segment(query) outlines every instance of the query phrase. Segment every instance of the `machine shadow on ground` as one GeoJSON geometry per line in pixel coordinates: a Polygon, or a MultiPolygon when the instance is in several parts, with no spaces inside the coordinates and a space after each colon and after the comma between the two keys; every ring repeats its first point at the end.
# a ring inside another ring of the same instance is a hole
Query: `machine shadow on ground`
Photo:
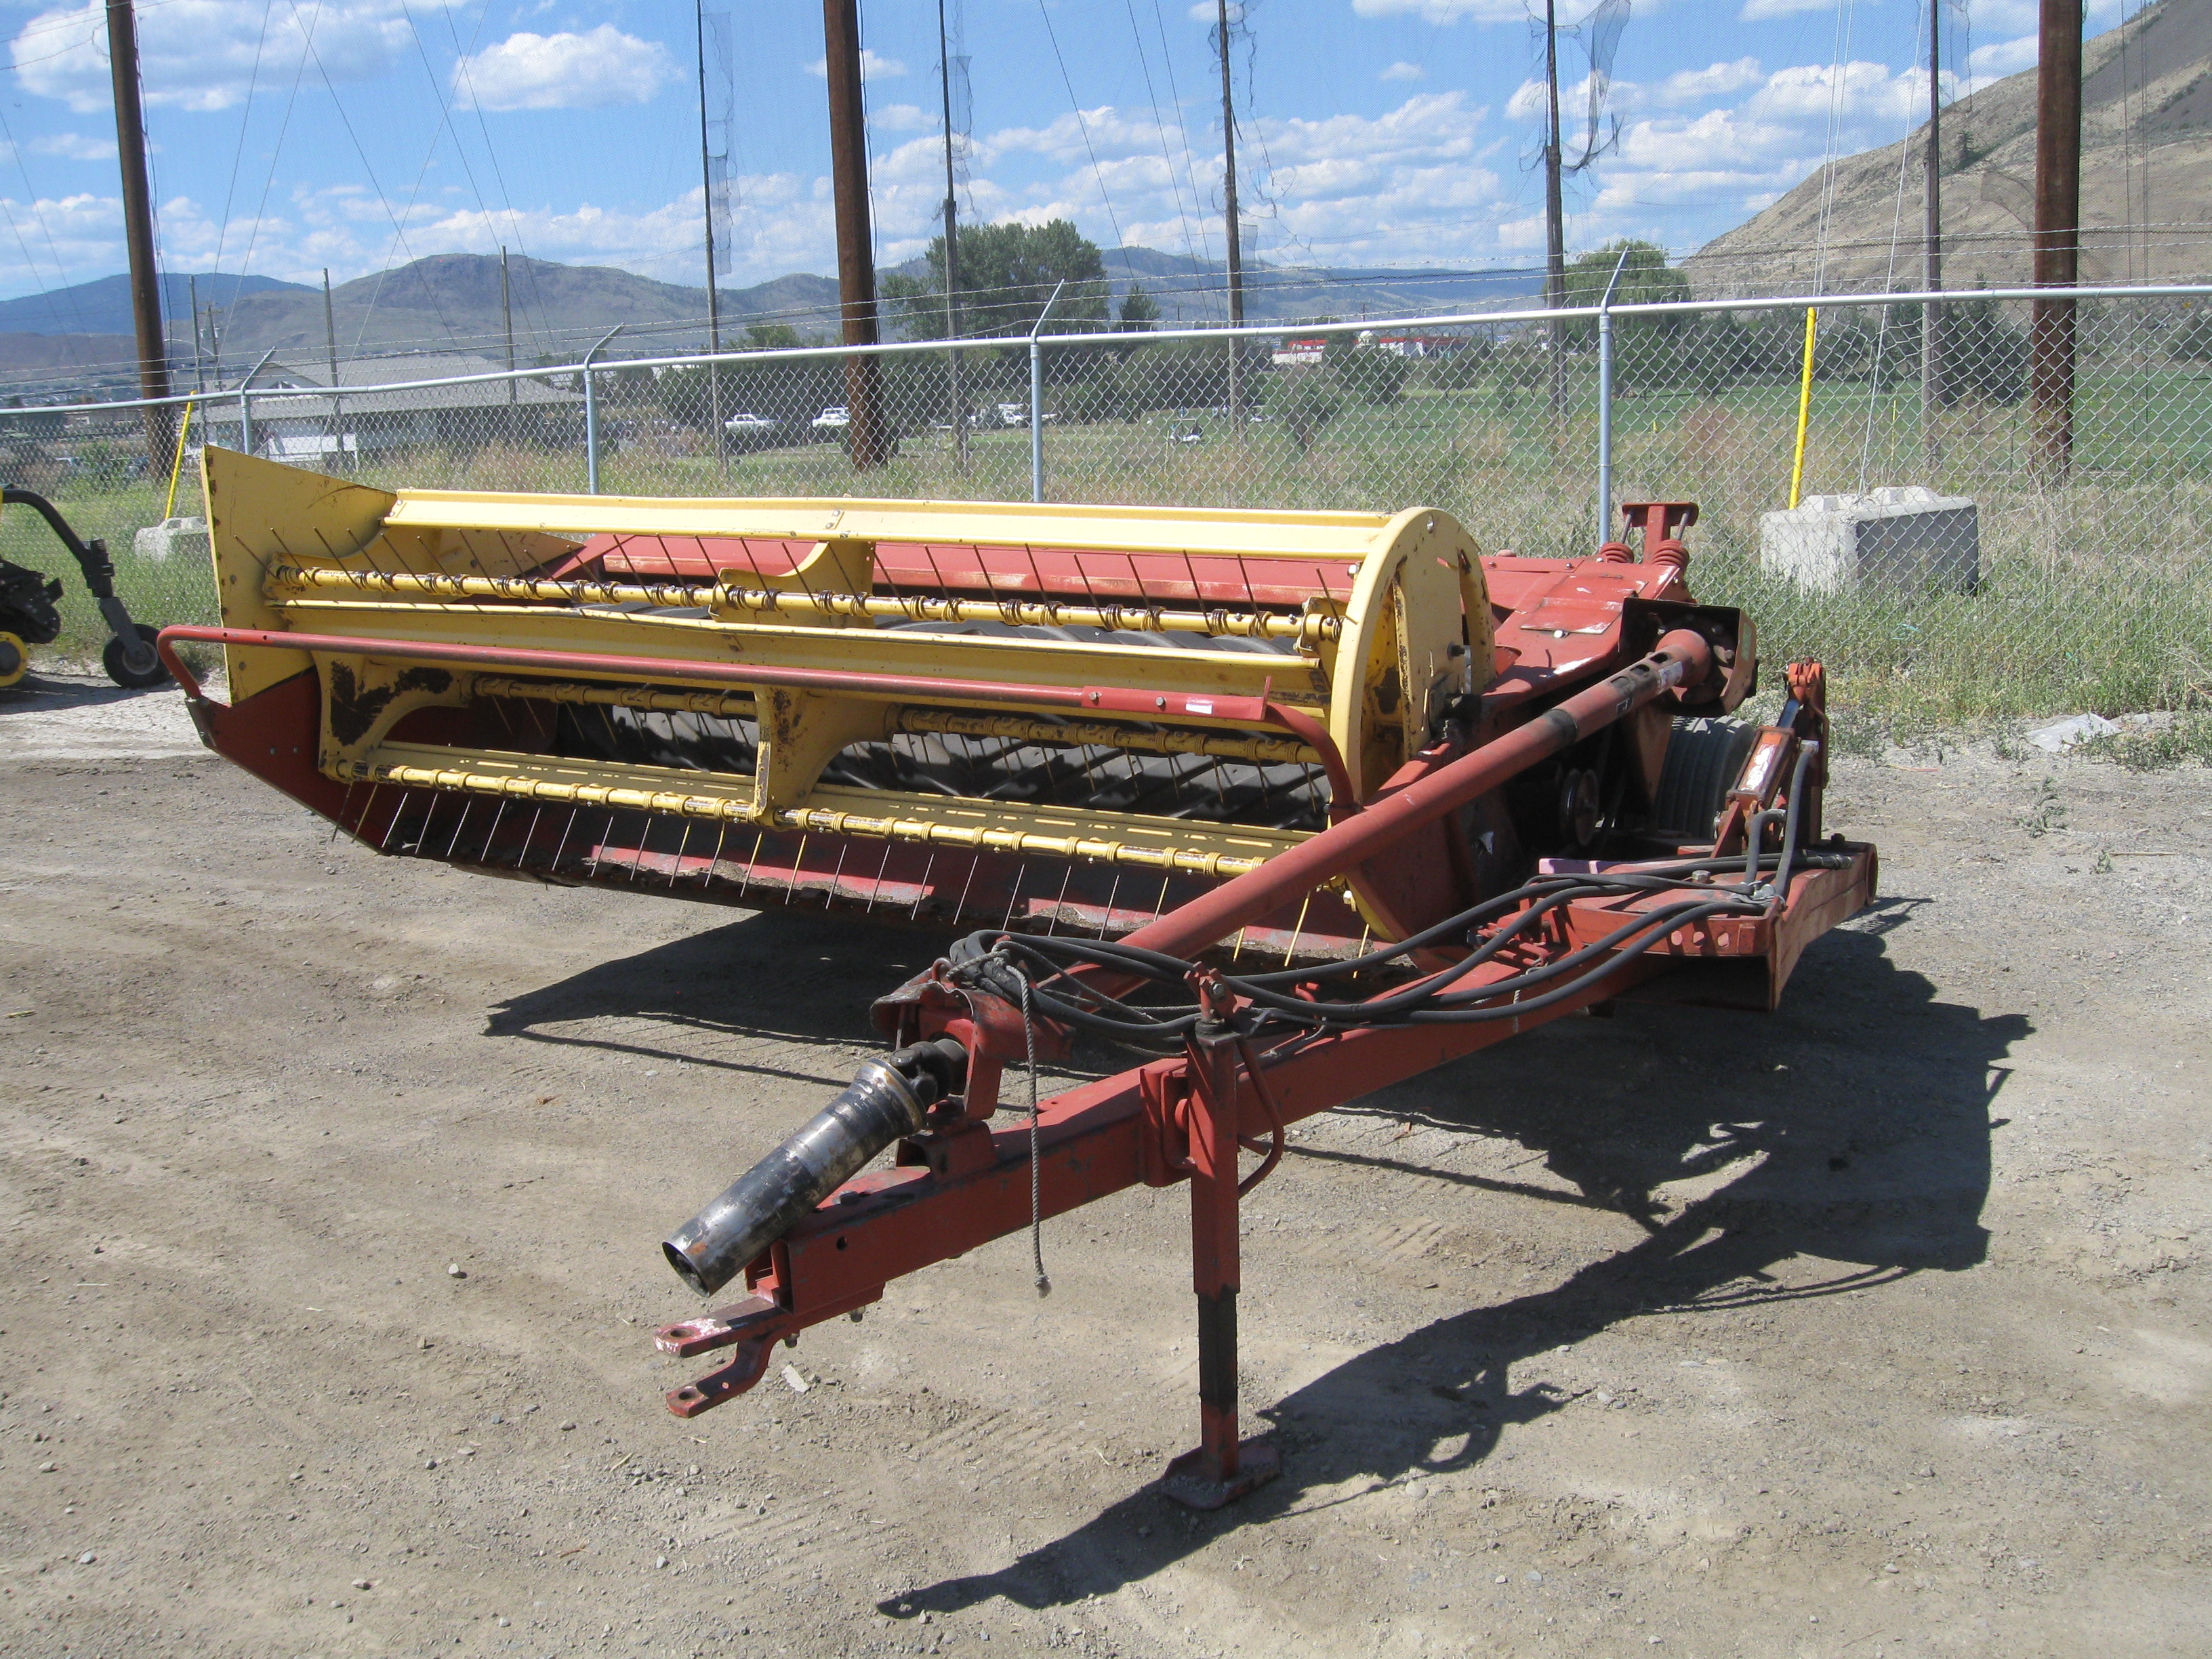
{"type": "Polygon", "coordinates": [[[868,1016],[870,1004],[942,955],[951,938],[932,931],[866,923],[846,914],[769,909],[629,956],[601,963],[559,981],[518,995],[492,1010],[484,1035],[686,1063],[696,1066],[818,1084],[834,1091],[850,1083],[849,1071],[792,1071],[747,1063],[714,1053],[723,1037],[755,1044],[763,1039],[844,1049],[876,1044],[868,1016]],[[627,1034],[611,1034],[600,1028],[610,1022],[628,1024],[627,1034]]]}
{"type": "Polygon", "coordinates": [[[46,714],[87,707],[129,702],[149,696],[175,693],[175,686],[167,683],[147,688],[124,688],[105,682],[92,683],[43,678],[33,672],[12,687],[0,688],[0,716],[29,714],[46,714]]]}
{"type": "MultiPolygon", "coordinates": [[[[1627,1006],[1617,1019],[1566,1021],[1357,1104],[1348,1110],[1521,1141],[1581,1193],[1542,1195],[1617,1206],[1643,1224],[1645,1238],[1538,1292],[1445,1317],[1364,1353],[1246,1418],[1282,1449],[1283,1475],[1235,1506],[1182,1525],[1161,1523],[1181,1512],[1147,1484],[1069,1533],[990,1573],[949,1578],[879,1605],[895,1618],[1006,1599],[1033,1610],[1059,1607],[1151,1577],[1221,1532],[1358,1498],[1374,1486],[1471,1468],[1494,1452],[1504,1431],[1561,1410],[1571,1401],[1543,1383],[1515,1389],[1512,1364],[1631,1320],[1658,1316],[1682,1321],[1681,1346],[1697,1346],[1698,1314],[1723,1308],[1872,1291],[1919,1271],[1967,1271],[1984,1261],[1993,1103],[2007,1073],[2001,1061],[2032,1029],[2026,1017],[1939,1001],[1929,980],[1890,963],[1880,936],[1911,910],[1895,901],[1809,951],[1779,1015],[1627,1006]],[[1733,1167],[1740,1173],[1676,1209],[1662,1189],[1733,1167]],[[1779,1274],[1794,1259],[1821,1266],[1779,1274]]],[[[1195,1439],[1195,1400],[1161,1406],[1188,1412],[1195,1439]]]]}

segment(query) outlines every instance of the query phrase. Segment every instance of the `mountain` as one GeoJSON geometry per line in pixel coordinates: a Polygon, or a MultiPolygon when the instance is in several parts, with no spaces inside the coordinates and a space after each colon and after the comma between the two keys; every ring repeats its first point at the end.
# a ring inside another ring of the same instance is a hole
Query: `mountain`
{"type": "MultiPolygon", "coordinates": [[[[334,286],[327,323],[322,289],[264,277],[201,275],[197,280],[201,308],[216,307],[215,337],[201,341],[228,381],[271,349],[307,362],[335,348],[343,360],[461,349],[499,361],[507,349],[497,257],[451,253],[334,286]]],[[[617,322],[623,329],[608,355],[634,356],[700,349],[708,343],[705,289],[659,282],[623,270],[510,258],[507,280],[517,361],[572,362],[617,322]]],[[[1247,321],[1255,324],[1490,309],[1541,291],[1540,271],[1297,268],[1257,263],[1245,270],[1247,321]]],[[[82,388],[88,367],[108,370],[94,379],[119,389],[135,379],[127,277],[117,276],[0,303],[0,369],[26,392],[60,380],[82,388]]],[[[1225,277],[1222,263],[1133,246],[1103,255],[1117,305],[1132,283],[1142,282],[1167,324],[1218,322],[1225,318],[1225,277]]],[[[719,295],[724,343],[742,345],[748,324],[782,323],[805,337],[835,339],[839,323],[837,284],[832,278],[797,272],[719,295]]],[[[163,276],[171,360],[190,378],[195,348],[186,276],[163,276]]],[[[919,258],[895,269],[926,275],[919,258]]]]}
{"type": "MultiPolygon", "coordinates": [[[[2212,272],[2212,0],[2160,0],[2124,26],[2084,43],[2081,278],[2086,283],[2191,281],[2212,272]]],[[[1819,267],[1823,288],[1844,291],[1918,288],[1923,281],[1925,125],[1907,141],[1846,158],[1835,167],[1821,261],[1823,200],[1828,170],[1817,171],[1771,207],[1684,261],[1700,296],[1805,292],[1819,267]]],[[[1945,286],[2023,285],[2031,277],[2030,235],[2033,222],[2036,72],[2033,68],[1987,86],[1943,111],[1940,167],[1945,286]]]]}
{"type": "MultiPolygon", "coordinates": [[[[80,284],[0,302],[0,332],[45,335],[118,335],[135,337],[128,276],[118,274],[80,284]]],[[[189,321],[192,285],[197,283],[200,304],[231,304],[241,296],[282,291],[306,295],[320,291],[266,276],[163,272],[161,278],[164,316],[189,321]]],[[[125,356],[135,349],[126,344],[125,356]]]]}
{"type": "MultiPolygon", "coordinates": [[[[572,360],[617,322],[625,331],[619,356],[696,349],[708,343],[705,289],[666,283],[617,269],[510,258],[508,283],[518,361],[572,360]]],[[[428,257],[398,269],[343,283],[331,290],[331,311],[337,349],[343,357],[459,346],[496,356],[506,349],[498,258],[454,253],[428,257]]],[[[219,349],[226,366],[273,349],[322,352],[328,343],[321,292],[249,294],[222,319],[219,349]]],[[[720,295],[725,342],[741,337],[745,322],[772,319],[817,332],[835,325],[837,287],[832,280],[799,273],[720,295]]]]}

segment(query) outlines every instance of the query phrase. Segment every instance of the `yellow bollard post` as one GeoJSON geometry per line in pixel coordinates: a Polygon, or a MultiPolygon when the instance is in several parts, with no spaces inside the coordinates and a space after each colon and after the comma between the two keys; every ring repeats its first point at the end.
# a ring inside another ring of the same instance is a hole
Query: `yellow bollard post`
{"type": "Polygon", "coordinates": [[[1817,309],[1808,306],[1806,314],[1799,405],[1788,506],[1794,509],[1800,502],[1814,375],[1817,309]]]}
{"type": "Polygon", "coordinates": [[[182,459],[185,450],[193,404],[189,398],[185,404],[183,417],[179,424],[177,444],[165,503],[164,521],[173,516],[174,503],[179,479],[182,459]]]}

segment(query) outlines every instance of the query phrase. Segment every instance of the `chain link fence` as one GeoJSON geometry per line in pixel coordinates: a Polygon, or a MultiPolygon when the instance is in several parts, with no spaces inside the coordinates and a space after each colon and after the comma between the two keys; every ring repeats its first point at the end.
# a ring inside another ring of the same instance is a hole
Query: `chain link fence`
{"type": "MultiPolygon", "coordinates": [[[[889,346],[863,356],[830,348],[638,361],[335,389],[285,372],[190,404],[0,410],[0,460],[9,481],[52,495],[84,533],[107,538],[134,612],[158,622],[214,619],[204,538],[175,520],[199,513],[193,455],[204,441],[382,486],[671,495],[830,495],[1384,510],[1435,505],[1459,515],[1486,549],[1586,556],[1618,527],[1624,501],[1696,500],[1691,580],[1703,599],[1741,605],[1755,618],[1766,657],[1820,656],[1845,701],[1893,722],[2204,707],[2212,689],[2212,288],[2079,291],[2069,447],[2059,450],[2031,392],[2029,296],[2021,289],[1921,298],[1822,298],[1808,361],[1806,301],[1772,300],[1283,326],[889,346]]],[[[0,521],[0,556],[58,570],[42,527],[15,514],[0,521]]],[[[69,643],[97,641],[100,623],[71,580],[69,643]]]]}

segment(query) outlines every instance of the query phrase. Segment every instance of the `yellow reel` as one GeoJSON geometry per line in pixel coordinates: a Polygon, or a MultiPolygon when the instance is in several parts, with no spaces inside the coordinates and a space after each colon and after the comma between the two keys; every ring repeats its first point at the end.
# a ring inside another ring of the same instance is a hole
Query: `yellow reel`
{"type": "Polygon", "coordinates": [[[13,634],[0,630],[0,690],[10,688],[19,683],[27,672],[28,664],[27,652],[22,641],[13,634]]]}

